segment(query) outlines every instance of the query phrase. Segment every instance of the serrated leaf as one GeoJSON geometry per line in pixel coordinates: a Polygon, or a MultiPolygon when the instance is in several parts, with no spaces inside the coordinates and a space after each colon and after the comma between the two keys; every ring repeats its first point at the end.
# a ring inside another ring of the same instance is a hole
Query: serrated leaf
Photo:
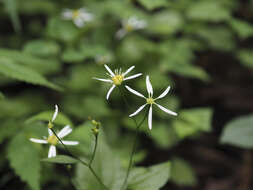
{"type": "Polygon", "coordinates": [[[222,143],[229,144],[244,148],[253,148],[253,115],[246,115],[248,116],[243,116],[235,119],[226,124],[223,130],[220,141],[222,143]]]}
{"type": "Polygon", "coordinates": [[[41,161],[46,162],[52,163],[63,164],[74,164],[78,162],[79,161],[74,158],[69,156],[63,155],[57,155],[59,156],[54,156],[56,157],[42,159],[41,161]]]}
{"type": "Polygon", "coordinates": [[[149,10],[152,10],[158,8],[164,7],[168,5],[168,1],[166,0],[138,0],[143,6],[149,10]]]}
{"type": "MultiPolygon", "coordinates": [[[[51,120],[54,113],[54,111],[44,111],[46,112],[42,112],[38,114],[37,114],[26,120],[26,123],[31,123],[35,121],[45,121],[47,122],[51,120]]],[[[58,113],[58,114],[54,122],[55,123],[61,125],[71,125],[71,126],[73,125],[70,119],[62,113],[58,113]]]]}
{"type": "Polygon", "coordinates": [[[199,132],[208,132],[212,129],[211,128],[212,110],[208,108],[195,108],[191,109],[183,110],[179,113],[178,112],[178,116],[176,120],[174,120],[172,125],[176,132],[180,138],[184,138],[198,133],[199,132]]]}
{"type": "Polygon", "coordinates": [[[164,186],[169,179],[171,175],[171,166],[170,162],[164,162],[166,163],[159,164],[146,168],[133,168],[130,174],[129,179],[128,185],[128,189],[133,190],[158,190],[163,186],[164,186]]]}
{"type": "Polygon", "coordinates": [[[40,190],[39,177],[40,179],[40,162],[39,155],[37,151],[25,135],[24,133],[19,133],[19,134],[15,136],[9,144],[8,147],[8,151],[7,156],[10,162],[11,167],[12,167],[17,175],[31,187],[31,189],[36,190],[40,190]]]}
{"type": "Polygon", "coordinates": [[[193,186],[197,184],[197,180],[196,175],[193,169],[189,163],[181,159],[177,158],[176,158],[171,161],[171,178],[172,182],[173,182],[180,186],[193,186]]]}
{"type": "Polygon", "coordinates": [[[52,83],[51,83],[45,78],[43,76],[31,69],[22,65],[19,65],[7,59],[3,58],[1,58],[0,61],[0,73],[6,76],[17,80],[22,81],[36,85],[40,85],[43,86],[48,87],[55,90],[61,90],[61,88],[52,83]]]}

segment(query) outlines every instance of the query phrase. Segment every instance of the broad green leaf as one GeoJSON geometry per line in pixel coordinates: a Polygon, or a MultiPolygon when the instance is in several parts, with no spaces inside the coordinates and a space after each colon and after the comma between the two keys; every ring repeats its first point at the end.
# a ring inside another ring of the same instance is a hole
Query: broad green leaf
{"type": "Polygon", "coordinates": [[[253,50],[251,49],[252,50],[248,50],[244,49],[246,50],[240,50],[237,54],[238,59],[239,59],[241,64],[251,68],[253,68],[253,50]]]}
{"type": "Polygon", "coordinates": [[[244,148],[253,148],[253,115],[246,115],[248,116],[243,116],[235,119],[226,124],[223,130],[220,141],[222,143],[229,144],[244,148]]]}
{"type": "Polygon", "coordinates": [[[14,169],[15,173],[34,190],[40,190],[39,177],[40,179],[40,160],[39,155],[37,151],[29,140],[24,133],[21,132],[16,135],[11,141],[8,146],[8,151],[7,156],[10,162],[10,166],[14,169]]]}
{"type": "Polygon", "coordinates": [[[208,132],[212,129],[211,128],[212,110],[209,108],[192,108],[194,109],[190,109],[182,110],[182,111],[178,113],[178,115],[177,119],[173,121],[173,124],[172,124],[176,132],[180,138],[184,138],[198,133],[199,132],[208,132]]]}
{"type": "Polygon", "coordinates": [[[195,173],[193,169],[189,163],[183,160],[178,158],[174,158],[171,162],[171,178],[172,182],[173,182],[180,186],[193,186],[197,184],[197,178],[195,173]]]}
{"type": "MultiPolygon", "coordinates": [[[[51,120],[54,113],[54,111],[47,111],[37,114],[26,120],[26,123],[31,123],[35,121],[45,121],[47,122],[51,120]]],[[[73,125],[70,119],[62,113],[58,113],[58,114],[54,122],[55,123],[61,125],[71,125],[71,126],[73,125]]]]}
{"type": "MultiPolygon", "coordinates": [[[[118,155],[112,152],[112,151],[106,143],[101,134],[100,134],[98,142],[97,152],[96,153],[95,158],[92,164],[92,166],[94,170],[101,179],[106,186],[111,190],[119,190],[121,186],[123,183],[124,174],[122,171],[120,162],[117,156],[118,155]]],[[[77,165],[76,177],[74,180],[75,187],[79,190],[104,190],[104,187],[100,185],[97,180],[94,176],[89,170],[88,168],[80,164],[77,165]]]]}
{"type": "Polygon", "coordinates": [[[157,8],[166,7],[168,5],[168,1],[164,0],[138,0],[138,2],[140,2],[143,6],[149,10],[152,10],[157,8]]]}
{"type": "Polygon", "coordinates": [[[11,119],[5,119],[7,120],[1,119],[0,134],[0,144],[5,140],[14,135],[17,133],[17,129],[18,131],[21,127],[20,124],[17,120],[11,119]]]}
{"type": "Polygon", "coordinates": [[[4,95],[1,91],[0,94],[0,100],[4,99],[4,95]]]}
{"type": "Polygon", "coordinates": [[[60,88],[54,84],[49,82],[48,80],[41,75],[35,71],[29,68],[22,65],[16,64],[16,63],[9,60],[10,59],[1,58],[0,61],[0,73],[6,76],[17,80],[22,81],[36,85],[40,85],[51,88],[55,90],[61,90],[61,88],[60,88]]]}
{"type": "Polygon", "coordinates": [[[236,19],[231,19],[229,23],[232,28],[236,31],[239,37],[243,39],[246,38],[247,38],[253,35],[253,25],[249,23],[242,20],[236,19]]]}
{"type": "Polygon", "coordinates": [[[54,1],[50,1],[32,0],[18,0],[20,1],[19,6],[19,11],[23,14],[29,15],[40,14],[55,14],[55,13],[57,9],[57,5],[54,1]]]}
{"type": "Polygon", "coordinates": [[[129,179],[128,185],[128,189],[133,190],[158,190],[162,187],[164,186],[171,176],[171,166],[170,162],[164,162],[166,163],[159,164],[146,168],[133,168],[130,174],[129,179]]]}
{"type": "Polygon", "coordinates": [[[24,52],[37,56],[47,57],[52,56],[56,56],[60,51],[60,46],[55,42],[51,41],[37,40],[32,40],[34,41],[30,41],[24,45],[23,50],[24,52]]]}
{"type": "Polygon", "coordinates": [[[216,1],[198,1],[200,2],[195,2],[188,8],[187,13],[186,13],[189,18],[197,20],[208,21],[213,21],[215,22],[222,21],[230,19],[230,13],[229,11],[223,4],[216,1]]]}
{"type": "Polygon", "coordinates": [[[78,160],[72,157],[64,155],[59,155],[55,157],[42,159],[41,161],[46,162],[52,163],[63,164],[74,164],[78,162],[78,160]]]}
{"type": "Polygon", "coordinates": [[[5,8],[9,15],[13,25],[16,32],[20,32],[21,30],[21,26],[18,15],[18,9],[17,9],[19,4],[18,0],[3,0],[5,7],[5,8]]]}

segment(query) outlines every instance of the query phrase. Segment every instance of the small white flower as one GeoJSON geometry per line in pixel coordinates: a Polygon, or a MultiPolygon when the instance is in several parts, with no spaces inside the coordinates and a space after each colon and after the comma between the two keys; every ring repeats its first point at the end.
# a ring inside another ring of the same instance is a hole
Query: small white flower
{"type": "Polygon", "coordinates": [[[112,57],[109,55],[98,55],[96,56],[95,57],[95,62],[100,65],[102,65],[108,63],[112,60],[112,57]]]}
{"type": "Polygon", "coordinates": [[[62,18],[68,20],[72,20],[76,26],[80,28],[84,26],[86,22],[88,22],[92,21],[94,17],[93,18],[93,14],[89,13],[86,9],[82,8],[74,10],[68,9],[63,10],[62,14],[62,18]]]}
{"type": "MultiPolygon", "coordinates": [[[[48,129],[48,138],[44,139],[29,138],[31,139],[29,140],[36,143],[45,144],[50,144],[48,155],[48,158],[55,157],[56,155],[56,146],[59,142],[58,143],[58,138],[55,136],[51,130],[52,129],[48,129]]],[[[72,132],[72,131],[71,127],[67,125],[59,132],[58,132],[57,136],[63,141],[61,142],[65,145],[77,145],[80,143],[77,141],[68,141],[62,140],[62,137],[63,138],[72,132]]]]}
{"type": "Polygon", "coordinates": [[[130,19],[124,20],[122,22],[122,28],[116,33],[116,37],[119,39],[123,38],[126,34],[132,31],[137,30],[143,29],[148,26],[147,25],[146,21],[138,19],[137,17],[133,16],[129,18],[130,19]]]}
{"type": "Polygon", "coordinates": [[[112,72],[112,71],[106,64],[104,65],[106,69],[109,73],[106,73],[109,75],[110,79],[108,79],[94,78],[94,79],[113,84],[111,88],[109,90],[107,94],[106,99],[108,100],[111,93],[115,87],[121,85],[123,81],[124,81],[136,78],[142,75],[142,73],[140,73],[127,77],[125,77],[127,74],[135,68],[135,66],[132,66],[123,73],[122,71],[121,73],[121,69],[117,70],[114,71],[116,72],[112,72]]]}
{"type": "Polygon", "coordinates": [[[147,99],[145,96],[129,87],[130,86],[126,86],[127,89],[132,93],[136,95],[145,99],[146,101],[146,103],[140,107],[133,113],[128,116],[131,117],[136,115],[142,110],[143,110],[146,105],[150,105],[148,116],[148,124],[150,131],[152,128],[152,106],[153,104],[157,106],[163,111],[169,114],[176,116],[178,114],[174,112],[165,108],[162,106],[156,103],[155,101],[164,97],[167,95],[170,89],[170,86],[168,86],[166,90],[159,96],[157,98],[153,98],[153,89],[149,79],[149,76],[146,76],[146,86],[148,94],[148,95],[147,99]]]}
{"type": "Polygon", "coordinates": [[[55,111],[51,120],[52,123],[56,118],[58,114],[58,107],[59,106],[55,105],[55,111]]]}

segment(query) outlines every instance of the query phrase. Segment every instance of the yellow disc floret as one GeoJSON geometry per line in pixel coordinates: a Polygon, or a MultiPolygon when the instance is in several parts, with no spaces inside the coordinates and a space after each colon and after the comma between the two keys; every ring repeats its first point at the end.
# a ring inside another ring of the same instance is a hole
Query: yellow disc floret
{"type": "Polygon", "coordinates": [[[57,137],[54,135],[53,135],[49,137],[48,138],[47,140],[49,144],[53,145],[57,145],[58,141],[57,137]]]}
{"type": "Polygon", "coordinates": [[[126,24],[125,28],[127,32],[131,32],[133,30],[133,26],[129,24],[126,24]]]}
{"type": "Polygon", "coordinates": [[[147,98],[146,100],[147,104],[154,104],[155,103],[154,99],[150,97],[151,98],[147,98]]]}
{"type": "Polygon", "coordinates": [[[120,74],[118,75],[114,75],[116,76],[112,77],[112,80],[115,85],[121,85],[121,84],[123,81],[124,80],[124,76],[120,74]]]}
{"type": "Polygon", "coordinates": [[[72,13],[72,18],[75,19],[79,16],[80,13],[79,10],[74,10],[72,13]]]}

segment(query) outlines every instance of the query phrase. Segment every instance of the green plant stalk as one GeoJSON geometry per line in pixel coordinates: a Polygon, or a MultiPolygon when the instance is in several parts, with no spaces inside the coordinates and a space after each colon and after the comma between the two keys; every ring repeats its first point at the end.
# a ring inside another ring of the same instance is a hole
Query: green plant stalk
{"type": "Polygon", "coordinates": [[[60,142],[63,146],[64,148],[68,153],[69,154],[74,158],[78,160],[80,163],[89,168],[89,169],[94,176],[97,180],[104,188],[104,189],[109,190],[109,188],[104,184],[100,178],[96,173],[92,167],[91,165],[94,159],[96,152],[98,140],[97,136],[96,134],[95,145],[92,155],[92,157],[89,163],[87,163],[82,160],[78,157],[74,155],[70,152],[66,146],[58,136],[55,131],[51,128],[50,129],[60,142]]]}

